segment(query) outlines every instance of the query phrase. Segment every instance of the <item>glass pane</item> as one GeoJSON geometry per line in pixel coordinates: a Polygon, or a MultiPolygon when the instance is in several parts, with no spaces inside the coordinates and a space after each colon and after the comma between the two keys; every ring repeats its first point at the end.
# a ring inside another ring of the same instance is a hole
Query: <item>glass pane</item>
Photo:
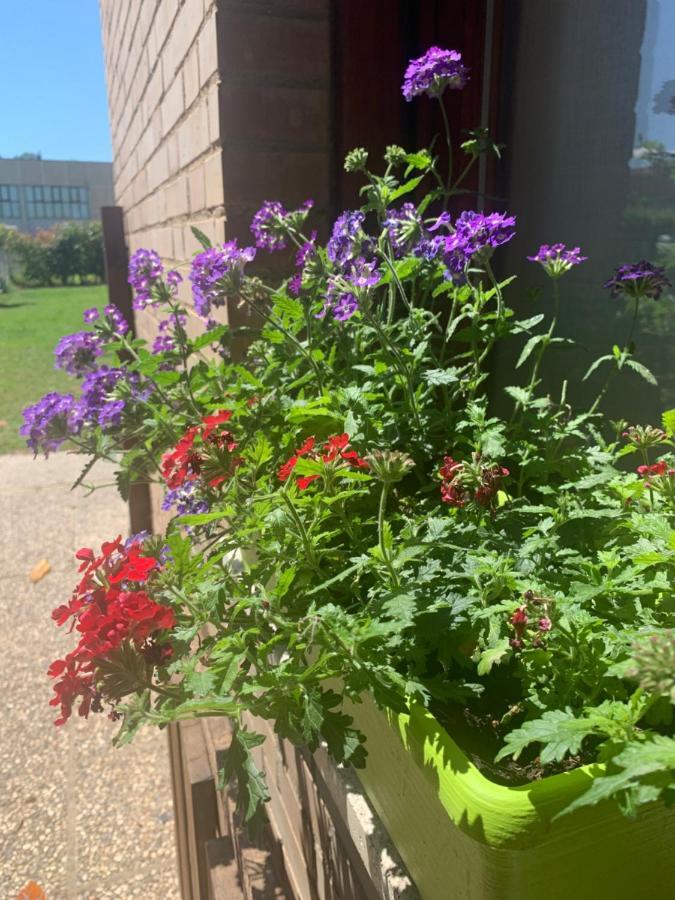
{"type": "MultiPolygon", "coordinates": [[[[629,301],[611,298],[603,285],[618,265],[645,259],[667,267],[672,281],[675,277],[675,3],[669,0],[548,0],[520,0],[515,6],[514,80],[505,85],[507,114],[505,206],[518,217],[518,235],[499,258],[505,272],[518,273],[520,308],[534,313],[551,311],[550,285],[539,267],[524,260],[543,243],[565,242],[569,246],[580,245],[588,260],[561,279],[561,333],[575,338],[577,348],[557,351],[557,378],[551,378],[551,389],[556,389],[565,375],[577,381],[594,358],[629,340],[634,309],[629,301]],[[542,287],[539,301],[528,299],[528,289],[542,287]]],[[[675,406],[675,304],[665,298],[641,303],[635,333],[636,357],[651,368],[660,383],[656,389],[631,372],[614,379],[604,406],[609,416],[658,424],[660,411],[675,406]]],[[[596,396],[606,377],[601,371],[590,378],[585,389],[589,397],[596,396]]]]}

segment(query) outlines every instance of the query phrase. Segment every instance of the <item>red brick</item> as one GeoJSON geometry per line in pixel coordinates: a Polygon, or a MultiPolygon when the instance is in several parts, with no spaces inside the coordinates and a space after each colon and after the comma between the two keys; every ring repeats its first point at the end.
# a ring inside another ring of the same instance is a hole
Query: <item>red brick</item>
{"type": "Polygon", "coordinates": [[[275,87],[270,85],[232,84],[222,83],[220,87],[220,95],[227,135],[232,135],[235,141],[280,142],[289,142],[308,148],[328,148],[329,134],[331,105],[327,91],[302,88],[275,87]]]}
{"type": "Polygon", "coordinates": [[[252,150],[224,146],[223,151],[226,205],[253,206],[257,208],[263,199],[278,199],[288,204],[298,204],[308,197],[312,197],[318,206],[329,206],[330,156],[328,152],[313,153],[267,150],[252,150]]]}
{"type": "MultiPolygon", "coordinates": [[[[327,85],[330,75],[330,29],[328,20],[316,21],[282,17],[265,14],[242,13],[225,7],[222,31],[223,53],[223,73],[228,74],[279,77],[310,82],[324,81],[327,85]]],[[[316,5],[328,9],[327,1],[316,5]]]]}

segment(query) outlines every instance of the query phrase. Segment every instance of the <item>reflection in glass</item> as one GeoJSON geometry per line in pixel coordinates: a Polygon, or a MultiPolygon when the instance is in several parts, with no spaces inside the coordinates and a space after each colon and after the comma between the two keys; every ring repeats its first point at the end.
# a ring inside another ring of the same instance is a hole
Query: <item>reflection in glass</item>
{"type": "MultiPolygon", "coordinates": [[[[563,242],[580,247],[589,260],[565,276],[562,283],[561,331],[578,342],[574,349],[558,350],[548,387],[556,390],[563,376],[578,381],[594,358],[626,342],[633,310],[624,300],[612,299],[602,286],[619,264],[646,259],[667,267],[671,280],[675,279],[675,4],[669,0],[557,0],[521,0],[515,4],[511,45],[512,73],[506,98],[507,160],[501,192],[506,209],[518,216],[518,236],[500,257],[504,272],[517,271],[521,312],[550,312],[550,287],[540,269],[524,261],[542,243],[563,242]],[[537,300],[530,292],[540,287],[537,300]]],[[[622,374],[608,394],[603,407],[610,417],[622,416],[636,422],[658,422],[661,410],[675,406],[675,300],[672,295],[640,305],[636,346],[637,357],[657,375],[658,387],[649,386],[634,373],[622,374]]],[[[592,400],[605,380],[601,369],[585,383],[585,394],[592,400]]]]}

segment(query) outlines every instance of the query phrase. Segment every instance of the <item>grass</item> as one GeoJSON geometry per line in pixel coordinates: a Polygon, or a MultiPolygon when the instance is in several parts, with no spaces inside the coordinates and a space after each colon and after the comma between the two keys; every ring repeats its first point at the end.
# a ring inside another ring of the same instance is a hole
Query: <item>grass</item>
{"type": "Polygon", "coordinates": [[[61,336],[83,329],[82,313],[88,307],[104,305],[108,296],[106,286],[86,286],[22,290],[0,295],[0,453],[26,451],[25,441],[17,433],[23,421],[22,409],[50,391],[77,392],[77,384],[74,379],[54,367],[54,347],[61,336]]]}

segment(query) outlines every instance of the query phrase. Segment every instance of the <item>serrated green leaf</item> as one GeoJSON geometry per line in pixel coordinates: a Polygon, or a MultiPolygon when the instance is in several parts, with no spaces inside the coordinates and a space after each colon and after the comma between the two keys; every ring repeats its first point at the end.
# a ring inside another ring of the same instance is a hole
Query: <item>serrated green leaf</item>
{"type": "Polygon", "coordinates": [[[653,386],[657,386],[658,382],[652,372],[644,365],[631,357],[628,357],[625,361],[625,365],[630,368],[638,374],[646,381],[653,386]]]}
{"type": "Polygon", "coordinates": [[[197,240],[204,249],[209,249],[212,245],[210,240],[203,231],[202,231],[195,226],[191,226],[191,231],[196,240],[197,240]]]}

